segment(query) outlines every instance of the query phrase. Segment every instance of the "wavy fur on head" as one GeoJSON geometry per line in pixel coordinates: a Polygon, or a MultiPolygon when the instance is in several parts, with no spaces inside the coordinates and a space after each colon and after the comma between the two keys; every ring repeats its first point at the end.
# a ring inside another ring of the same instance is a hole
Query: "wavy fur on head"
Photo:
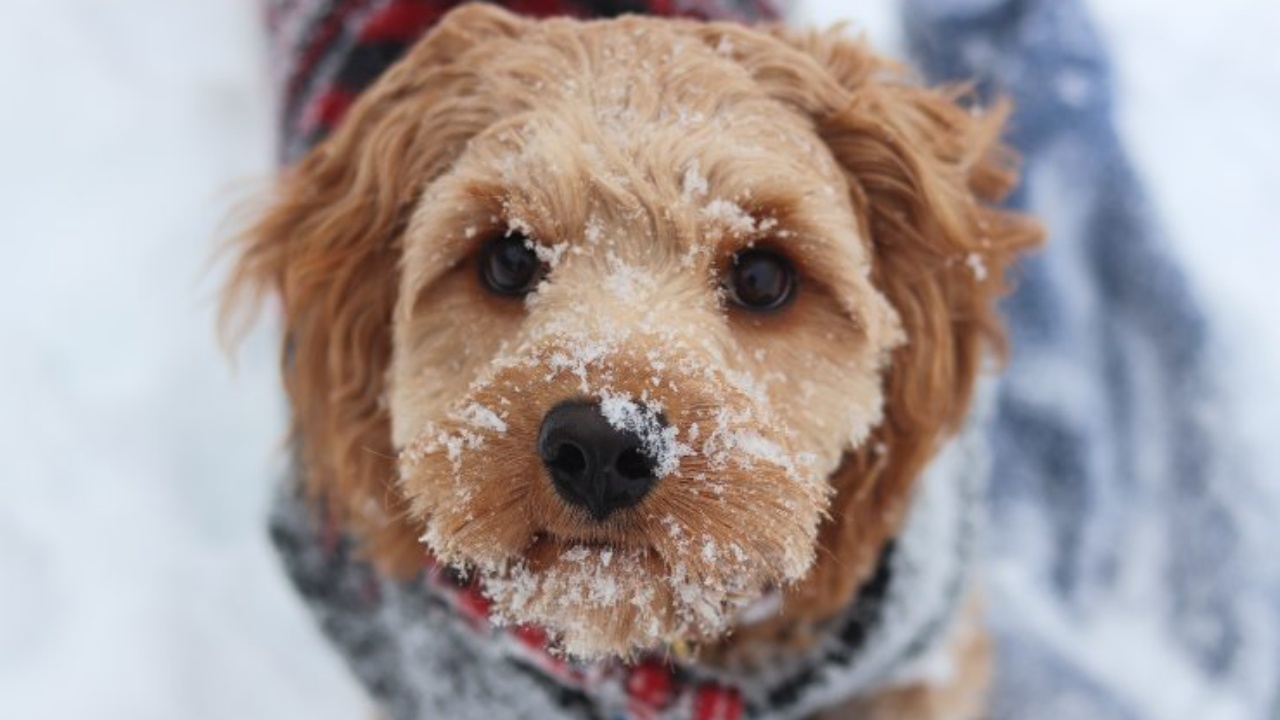
{"type": "Polygon", "coordinates": [[[1014,181],[1013,159],[997,140],[1006,111],[970,112],[956,91],[925,89],[859,44],[837,36],[638,18],[601,22],[525,21],[491,7],[469,6],[454,12],[363,97],[337,132],[281,178],[276,196],[242,241],[228,301],[274,294],[282,298],[286,335],[283,369],[310,491],[386,571],[404,576],[418,569],[421,535],[438,556],[481,573],[501,613],[513,621],[545,623],[578,655],[619,654],[665,642],[701,640],[710,654],[730,658],[744,642],[804,642],[806,629],[846,605],[903,517],[917,475],[964,418],[985,354],[1002,339],[994,306],[1013,258],[1039,240],[1029,219],[994,207],[1014,181]],[[585,396],[614,403],[618,413],[659,406],[675,433],[664,441],[665,477],[640,505],[598,525],[557,499],[539,463],[534,440],[542,413],[563,399],[585,396]],[[719,283],[735,252],[756,244],[786,253],[802,274],[795,303],[772,316],[727,307],[719,283]],[[514,229],[534,239],[551,273],[525,302],[488,295],[477,280],[475,254],[484,241],[514,229]],[[737,609],[774,587],[786,590],[782,613],[723,640],[737,609]]]}

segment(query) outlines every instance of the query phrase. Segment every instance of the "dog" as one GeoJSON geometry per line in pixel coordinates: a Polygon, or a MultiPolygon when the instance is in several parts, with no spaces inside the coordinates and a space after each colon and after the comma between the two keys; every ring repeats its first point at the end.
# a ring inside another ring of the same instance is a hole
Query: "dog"
{"type": "Polygon", "coordinates": [[[532,19],[479,3],[454,9],[355,100],[332,134],[283,173],[275,194],[239,241],[227,312],[268,294],[280,298],[284,321],[283,379],[291,402],[299,479],[283,494],[274,534],[338,644],[378,655],[356,668],[390,717],[979,717],[989,670],[977,588],[968,579],[965,461],[952,441],[965,425],[980,375],[1004,345],[995,302],[1007,290],[1006,269],[1042,237],[1033,219],[998,206],[1015,181],[1016,158],[999,140],[1008,107],[971,108],[962,89],[929,89],[861,43],[831,34],[666,18],[532,19]]]}

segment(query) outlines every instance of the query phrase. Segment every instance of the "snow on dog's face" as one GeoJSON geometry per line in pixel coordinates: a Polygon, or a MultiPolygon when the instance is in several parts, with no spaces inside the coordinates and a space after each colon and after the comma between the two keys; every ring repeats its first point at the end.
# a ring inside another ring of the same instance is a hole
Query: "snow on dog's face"
{"type": "Polygon", "coordinates": [[[587,58],[548,69],[536,100],[473,138],[455,166],[426,189],[407,230],[390,384],[390,407],[403,491],[425,526],[424,541],[443,561],[476,568],[503,617],[558,629],[569,652],[587,655],[721,633],[734,611],[766,590],[799,580],[813,563],[818,529],[831,489],[826,479],[881,418],[881,369],[900,334],[895,314],[870,284],[867,254],[839,167],[802,117],[759,94],[740,67],[703,46],[624,35],[586,46],[587,58]],[[580,499],[573,482],[602,493],[612,468],[573,467],[557,489],[557,463],[626,463],[590,445],[600,432],[572,427],[562,446],[540,442],[555,409],[570,401],[596,409],[606,425],[635,437],[637,471],[613,481],[630,502],[580,499]],[[687,53],[688,61],[639,66],[610,61],[610,53],[641,58],[687,53]]]}
{"type": "Polygon", "coordinates": [[[817,619],[846,603],[900,517],[914,477],[964,411],[984,341],[996,334],[990,308],[1006,261],[1035,234],[1026,222],[979,202],[999,194],[1009,181],[992,147],[1000,118],[979,119],[941,95],[888,79],[889,68],[860,47],[831,36],[787,37],[731,26],[652,20],[527,22],[491,7],[469,6],[451,15],[361,99],[339,130],[285,179],[280,198],[251,232],[236,277],[237,286],[272,285],[283,295],[289,341],[285,371],[311,489],[387,569],[413,568],[424,542],[435,557],[478,574],[501,620],[546,626],[575,655],[623,654],[660,644],[720,637],[747,607],[775,589],[787,593],[783,617],[817,619]]]}

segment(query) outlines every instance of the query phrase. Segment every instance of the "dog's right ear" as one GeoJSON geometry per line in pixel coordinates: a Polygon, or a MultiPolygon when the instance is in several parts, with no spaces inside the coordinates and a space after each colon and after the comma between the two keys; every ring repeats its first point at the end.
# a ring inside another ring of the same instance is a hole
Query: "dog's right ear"
{"type": "Polygon", "coordinates": [[[397,293],[401,235],[425,186],[447,169],[468,140],[491,122],[477,97],[479,56],[488,44],[515,40],[529,23],[492,5],[472,4],[452,12],[359,99],[334,134],[280,176],[273,198],[232,247],[237,258],[223,299],[224,330],[241,309],[256,307],[265,296],[279,296],[284,318],[282,373],[292,408],[292,438],[311,498],[324,507],[330,519],[352,529],[366,541],[371,556],[389,570],[414,571],[422,554],[414,533],[404,524],[402,503],[397,493],[388,413],[384,401],[384,376],[391,357],[391,319],[397,293]]]}
{"type": "Polygon", "coordinates": [[[964,88],[927,88],[903,69],[838,31],[806,33],[776,27],[757,34],[731,25],[709,25],[698,30],[706,43],[734,57],[773,98],[805,116],[843,170],[871,259],[871,279],[895,311],[907,341],[893,348],[884,377],[884,419],[866,442],[846,453],[842,469],[831,478],[836,492],[820,541],[824,550],[809,577],[793,591],[791,609],[821,618],[845,608],[857,587],[873,572],[882,548],[901,522],[918,476],[946,440],[963,424],[980,370],[991,352],[1003,349],[1003,333],[996,302],[1009,288],[1005,275],[1018,256],[1040,243],[1041,229],[1033,219],[999,205],[1018,177],[1016,157],[999,139],[1009,108],[1003,104],[984,110],[967,107],[964,88]]]}

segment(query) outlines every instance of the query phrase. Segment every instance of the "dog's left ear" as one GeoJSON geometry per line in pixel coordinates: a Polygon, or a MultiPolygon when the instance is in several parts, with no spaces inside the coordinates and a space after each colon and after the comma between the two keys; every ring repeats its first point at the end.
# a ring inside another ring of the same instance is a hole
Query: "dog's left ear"
{"type": "Polygon", "coordinates": [[[225,296],[224,319],[244,302],[275,294],[281,300],[285,324],[282,372],[292,407],[292,438],[311,499],[324,508],[332,521],[355,532],[386,569],[417,570],[422,551],[406,521],[395,486],[395,468],[388,413],[384,403],[384,376],[391,358],[391,320],[397,294],[401,236],[424,187],[446,169],[468,140],[493,120],[477,90],[477,69],[489,45],[516,41],[528,23],[493,6],[475,4],[452,12],[361,97],[334,134],[281,176],[273,199],[235,246],[237,261],[225,296]]]}
{"type": "Polygon", "coordinates": [[[899,316],[907,341],[894,350],[884,378],[884,420],[865,444],[849,452],[835,479],[837,494],[821,538],[825,550],[808,579],[796,591],[798,604],[817,615],[841,609],[873,568],[882,546],[898,527],[916,479],[946,439],[964,423],[977,377],[987,356],[1004,352],[1004,340],[995,302],[1007,291],[1006,272],[1019,254],[1039,244],[1043,232],[1030,217],[997,206],[1017,179],[1017,156],[999,140],[1009,109],[1005,102],[983,111],[969,106],[964,89],[929,89],[838,30],[803,34],[775,27],[764,35],[725,25],[712,25],[701,30],[706,43],[731,53],[772,96],[808,117],[844,172],[872,261],[872,279],[899,316]]]}

